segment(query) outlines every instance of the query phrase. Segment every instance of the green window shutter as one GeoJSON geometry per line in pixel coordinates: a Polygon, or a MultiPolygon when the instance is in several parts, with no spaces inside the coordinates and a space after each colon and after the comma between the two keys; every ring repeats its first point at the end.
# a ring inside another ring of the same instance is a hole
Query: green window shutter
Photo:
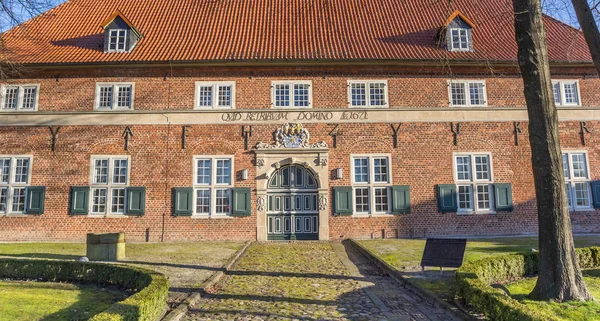
{"type": "Polygon", "coordinates": [[[513,211],[512,194],[512,188],[511,184],[507,183],[494,183],[495,209],[498,211],[513,211]]]}
{"type": "MultiPolygon", "coordinates": [[[[593,181],[591,184],[593,200],[593,204],[594,208],[600,208],[600,181],[593,181]]],[[[568,190],[567,193],[569,192],[568,190]]]]}
{"type": "Polygon", "coordinates": [[[126,190],[126,194],[125,215],[135,216],[139,216],[144,215],[145,211],[145,205],[146,187],[127,187],[126,190]]]}
{"type": "Polygon", "coordinates": [[[352,187],[334,187],[334,214],[348,216],[353,214],[352,187]]]}
{"type": "Polygon", "coordinates": [[[31,186],[26,188],[26,202],[25,213],[30,214],[39,215],[44,213],[45,195],[45,186],[31,186]]]}
{"type": "Polygon", "coordinates": [[[193,212],[193,188],[173,188],[173,216],[191,216],[193,212]]]}
{"type": "Polygon", "coordinates": [[[242,187],[240,188],[232,188],[233,200],[233,208],[231,212],[231,216],[251,216],[251,201],[250,197],[251,189],[246,187],[242,187]]]}
{"type": "Polygon", "coordinates": [[[70,194],[70,215],[87,215],[89,210],[89,199],[90,187],[86,186],[80,187],[72,186],[70,194]]]}
{"type": "Polygon", "coordinates": [[[392,186],[392,214],[409,214],[411,210],[410,205],[410,186],[392,186]]]}
{"type": "Polygon", "coordinates": [[[457,186],[454,184],[438,184],[438,211],[442,213],[447,212],[455,212],[458,210],[456,194],[456,190],[457,186]]]}

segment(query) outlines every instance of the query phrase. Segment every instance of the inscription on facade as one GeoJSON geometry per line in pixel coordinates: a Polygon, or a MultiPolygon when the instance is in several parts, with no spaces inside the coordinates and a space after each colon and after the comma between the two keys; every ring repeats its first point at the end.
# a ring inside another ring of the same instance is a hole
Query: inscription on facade
{"type": "Polygon", "coordinates": [[[318,111],[258,111],[254,112],[237,112],[221,113],[221,120],[225,122],[271,121],[319,121],[342,120],[368,120],[368,112],[364,111],[346,111],[340,112],[318,111]]]}

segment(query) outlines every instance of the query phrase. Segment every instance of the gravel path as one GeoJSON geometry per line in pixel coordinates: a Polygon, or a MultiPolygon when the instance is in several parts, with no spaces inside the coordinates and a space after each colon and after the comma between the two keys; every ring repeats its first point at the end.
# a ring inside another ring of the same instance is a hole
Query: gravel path
{"type": "Polygon", "coordinates": [[[202,298],[198,304],[190,310],[184,320],[229,320],[242,321],[275,320],[350,320],[354,321],[371,320],[458,320],[438,309],[414,297],[394,280],[386,276],[353,248],[337,243],[315,242],[299,242],[297,243],[259,243],[252,245],[238,263],[218,285],[202,298]]]}

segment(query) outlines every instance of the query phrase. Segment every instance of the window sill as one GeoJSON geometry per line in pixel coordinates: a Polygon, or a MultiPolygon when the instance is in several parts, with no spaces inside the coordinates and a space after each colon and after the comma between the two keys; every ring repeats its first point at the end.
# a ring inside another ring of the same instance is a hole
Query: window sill
{"type": "Polygon", "coordinates": [[[490,215],[496,214],[496,211],[459,211],[458,210],[457,215],[465,216],[472,215],[485,215],[492,214],[490,215]]]}
{"type": "Polygon", "coordinates": [[[592,207],[588,207],[590,208],[583,208],[569,209],[569,212],[594,212],[596,209],[592,207]]]}
{"type": "Polygon", "coordinates": [[[120,219],[125,218],[136,217],[136,216],[121,214],[89,214],[85,216],[89,218],[116,218],[120,219]]]}
{"type": "Polygon", "coordinates": [[[450,104],[449,107],[454,108],[481,108],[490,107],[486,104],[482,105],[456,105],[450,104]]]}
{"type": "Polygon", "coordinates": [[[271,109],[276,110],[288,110],[305,109],[312,109],[312,106],[279,106],[281,107],[272,106],[271,109]]]}
{"type": "Polygon", "coordinates": [[[357,106],[349,105],[348,108],[353,109],[362,109],[360,108],[369,109],[387,108],[391,107],[389,105],[385,105],[369,106],[357,106]]]}
{"type": "MultiPolygon", "coordinates": [[[[0,214],[0,217],[16,217],[16,218],[32,216],[22,213],[9,213],[7,214],[0,214]]],[[[33,215],[36,216],[38,215],[33,215]]]]}
{"type": "Polygon", "coordinates": [[[353,213],[351,217],[356,218],[368,218],[375,217],[373,218],[382,217],[393,217],[394,215],[387,213],[383,213],[367,214],[357,213],[353,213]]]}
{"type": "Polygon", "coordinates": [[[134,111],[134,109],[132,108],[126,108],[122,107],[116,108],[99,108],[95,107],[94,110],[94,112],[121,112],[126,111],[124,112],[130,111],[134,111]]]}
{"type": "Polygon", "coordinates": [[[236,108],[231,106],[229,107],[196,107],[195,106],[194,111],[206,111],[223,110],[233,110],[236,108]]]}
{"type": "Polygon", "coordinates": [[[191,216],[192,219],[233,219],[234,217],[227,215],[219,215],[215,216],[207,215],[200,215],[196,214],[191,216]]]}

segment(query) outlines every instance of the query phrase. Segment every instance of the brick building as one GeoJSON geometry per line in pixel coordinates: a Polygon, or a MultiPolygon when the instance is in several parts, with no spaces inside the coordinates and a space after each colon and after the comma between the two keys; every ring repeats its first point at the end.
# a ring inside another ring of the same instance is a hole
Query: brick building
{"type": "MultiPolygon", "coordinates": [[[[130,241],[165,241],[231,239],[325,239],[451,235],[488,235],[536,233],[537,222],[523,86],[518,69],[511,9],[504,0],[486,0],[483,6],[467,0],[444,2],[385,0],[225,0],[221,1],[71,0],[2,35],[6,60],[18,66],[3,82],[0,106],[0,240],[82,240],[86,233],[124,231],[130,241]]],[[[581,32],[551,18],[545,18],[567,184],[574,232],[600,232],[600,191],[593,180],[600,179],[600,83],[581,32]]]]}

